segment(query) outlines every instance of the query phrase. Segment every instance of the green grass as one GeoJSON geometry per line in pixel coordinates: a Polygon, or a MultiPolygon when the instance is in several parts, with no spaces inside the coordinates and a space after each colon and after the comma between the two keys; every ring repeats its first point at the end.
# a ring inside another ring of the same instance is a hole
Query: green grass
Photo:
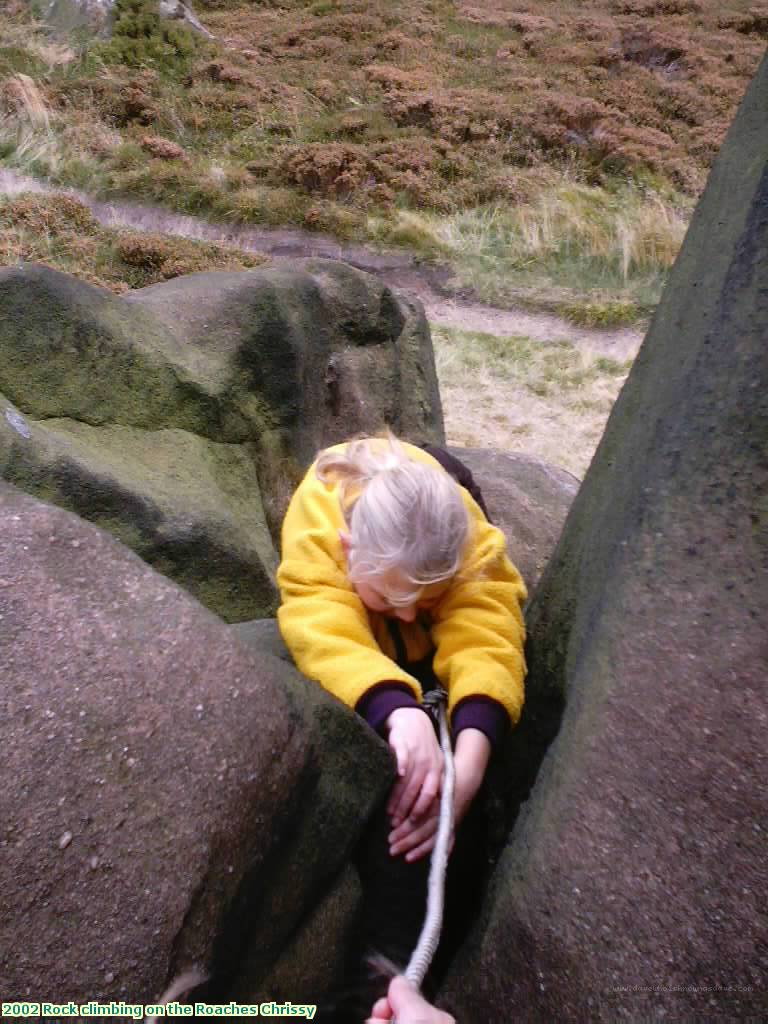
{"type": "MultiPolygon", "coordinates": [[[[600,301],[564,302],[559,308],[559,312],[572,323],[581,326],[606,328],[628,326],[636,324],[648,314],[655,303],[652,295],[644,304],[636,301],[619,299],[600,301]]],[[[663,280],[663,276],[660,274],[656,291],[658,296],[663,280]]]]}
{"type": "Polygon", "coordinates": [[[556,310],[576,324],[605,327],[634,324],[652,312],[684,235],[691,206],[690,200],[673,193],[664,197],[629,183],[616,183],[611,190],[574,181],[568,175],[535,171],[526,183],[524,174],[519,176],[520,198],[516,204],[495,203],[445,216],[397,210],[391,218],[369,217],[369,233],[383,242],[408,245],[430,258],[448,258],[456,269],[458,283],[470,286],[484,301],[503,306],[523,301],[556,310]]]}

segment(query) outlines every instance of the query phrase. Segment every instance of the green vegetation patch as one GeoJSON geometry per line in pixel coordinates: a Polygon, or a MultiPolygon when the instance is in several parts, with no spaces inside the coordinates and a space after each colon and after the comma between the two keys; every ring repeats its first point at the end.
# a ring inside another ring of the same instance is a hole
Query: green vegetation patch
{"type": "Polygon", "coordinates": [[[14,46],[0,46],[0,79],[12,74],[22,73],[31,76],[38,76],[43,74],[47,69],[44,61],[37,57],[24,46],[12,45],[14,46]]]}
{"type": "Polygon", "coordinates": [[[637,323],[647,311],[642,309],[636,302],[624,300],[608,300],[603,302],[593,301],[577,303],[566,303],[560,306],[560,312],[573,323],[581,326],[598,327],[610,327],[627,326],[637,323]]]}
{"type": "Polygon", "coordinates": [[[93,53],[105,63],[137,68],[149,65],[157,68],[170,77],[180,77],[189,73],[193,60],[206,48],[201,42],[201,37],[186,26],[174,20],[159,18],[157,0],[115,0],[113,11],[114,20],[110,41],[94,45],[93,53]]]}
{"type": "Polygon", "coordinates": [[[433,341],[438,355],[438,365],[443,367],[449,377],[466,378],[467,374],[484,373],[497,382],[514,382],[536,395],[543,396],[554,392],[575,392],[587,384],[602,378],[608,379],[626,376],[632,361],[621,361],[584,352],[569,341],[539,342],[525,336],[502,336],[432,324],[433,341]]]}

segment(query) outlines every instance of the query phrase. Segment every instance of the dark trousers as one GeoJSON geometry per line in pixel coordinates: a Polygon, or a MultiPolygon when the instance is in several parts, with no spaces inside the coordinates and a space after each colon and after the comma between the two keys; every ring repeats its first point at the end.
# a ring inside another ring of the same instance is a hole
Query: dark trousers
{"type": "MultiPolygon", "coordinates": [[[[371,820],[359,849],[357,860],[363,891],[361,922],[359,937],[360,946],[365,953],[375,952],[386,956],[401,970],[405,969],[418,940],[426,915],[427,884],[430,865],[430,856],[409,864],[403,856],[390,857],[387,836],[392,827],[383,805],[371,820]]],[[[430,972],[431,981],[438,983],[462,941],[479,907],[487,871],[485,815],[479,801],[470,811],[458,830],[447,873],[441,942],[430,972]]]]}
{"type": "MultiPolygon", "coordinates": [[[[342,988],[319,1018],[325,1024],[359,1024],[364,1021],[376,999],[386,993],[389,976],[370,968],[370,957],[386,957],[400,973],[405,969],[418,941],[425,919],[430,856],[409,864],[403,854],[393,858],[389,852],[388,836],[392,826],[387,812],[385,799],[374,812],[359,843],[355,858],[363,893],[358,923],[350,946],[342,988]]],[[[456,834],[456,842],[448,864],[441,941],[423,987],[426,996],[433,995],[465,936],[479,907],[488,866],[486,821],[482,798],[479,794],[456,834]]],[[[418,663],[406,665],[407,671],[418,678],[425,692],[436,684],[430,657],[418,663]]]]}
{"type": "MultiPolygon", "coordinates": [[[[425,919],[429,856],[411,864],[402,856],[390,857],[387,837],[391,827],[384,802],[371,819],[357,851],[356,862],[361,880],[363,895],[357,924],[349,947],[343,981],[340,987],[319,1010],[317,1019],[323,1024],[362,1024],[377,999],[386,994],[391,975],[376,964],[377,956],[387,957],[398,973],[404,971],[416,946],[425,919]]],[[[475,805],[470,811],[459,829],[447,872],[444,915],[440,944],[422,988],[426,997],[433,1000],[444,975],[465,937],[479,908],[487,869],[484,816],[480,807],[475,805]]]]}

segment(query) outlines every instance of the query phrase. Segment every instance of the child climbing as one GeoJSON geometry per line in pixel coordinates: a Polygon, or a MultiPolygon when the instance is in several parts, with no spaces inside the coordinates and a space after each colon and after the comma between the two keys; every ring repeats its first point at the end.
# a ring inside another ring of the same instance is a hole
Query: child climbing
{"type": "Polygon", "coordinates": [[[397,779],[381,813],[375,815],[361,848],[358,865],[363,886],[363,947],[405,964],[415,944],[424,916],[428,859],[437,831],[443,760],[432,719],[422,704],[424,692],[441,685],[447,692],[455,762],[455,817],[457,844],[452,860],[463,861],[462,887],[479,878],[483,865],[466,853],[466,818],[484,778],[491,752],[521,713],[524,674],[522,605],[526,595],[522,578],[506,556],[504,535],[488,521],[480,494],[467,468],[442,449],[424,450],[390,436],[355,440],[323,450],[296,490],[285,517],[278,580],[282,602],[278,615],[281,632],[300,670],[361,715],[390,745],[397,767],[397,779]]]}

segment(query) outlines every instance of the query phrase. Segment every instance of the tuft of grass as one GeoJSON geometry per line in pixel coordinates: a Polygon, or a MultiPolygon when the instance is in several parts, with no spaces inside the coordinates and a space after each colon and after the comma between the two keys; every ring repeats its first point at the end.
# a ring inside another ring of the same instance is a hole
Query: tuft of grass
{"type": "Polygon", "coordinates": [[[412,249],[425,256],[431,257],[455,255],[439,233],[439,220],[429,218],[418,212],[400,209],[392,212],[389,216],[369,215],[367,219],[367,233],[370,238],[383,244],[401,246],[412,249]]]}
{"type": "Polygon", "coordinates": [[[523,174],[519,182],[521,198],[515,205],[496,203],[443,216],[427,212],[399,214],[387,222],[375,221],[368,226],[372,233],[387,241],[396,241],[400,222],[406,223],[408,243],[429,256],[438,254],[451,259],[461,284],[470,285],[484,300],[501,305],[523,301],[550,306],[577,323],[595,326],[614,326],[636,322],[653,308],[684,237],[691,203],[679,194],[663,196],[630,183],[616,183],[611,191],[574,181],[570,175],[550,171],[545,177],[537,170],[526,187],[523,174]]]}
{"type": "Polygon", "coordinates": [[[432,334],[449,444],[474,447],[496,447],[511,451],[522,451],[569,470],[577,476],[583,476],[604,429],[605,421],[632,364],[585,352],[567,342],[539,343],[525,337],[503,337],[431,324],[432,334]],[[473,392],[483,396],[482,404],[467,401],[467,379],[473,381],[473,392]]]}
{"type": "Polygon", "coordinates": [[[27,123],[35,128],[49,131],[51,127],[49,109],[40,88],[28,74],[18,73],[5,80],[3,84],[3,104],[8,112],[13,114],[18,121],[27,123]]]}
{"type": "Polygon", "coordinates": [[[634,301],[617,299],[613,300],[599,301],[567,302],[559,306],[559,312],[572,323],[581,326],[610,328],[614,327],[629,326],[637,323],[645,316],[645,311],[634,301]]]}
{"type": "Polygon", "coordinates": [[[46,174],[57,165],[60,157],[60,144],[54,129],[56,120],[47,102],[42,89],[31,77],[23,73],[16,73],[0,83],[0,150],[8,161],[33,172],[46,174]]]}
{"type": "Polygon", "coordinates": [[[625,283],[632,277],[667,269],[675,258],[687,226],[687,211],[682,197],[677,204],[629,185],[619,186],[611,192],[574,181],[568,176],[554,175],[540,189],[532,200],[513,207],[499,204],[467,210],[445,219],[436,231],[453,253],[497,259],[516,271],[544,267],[565,277],[576,266],[593,278],[625,283]]]}
{"type": "Polygon", "coordinates": [[[47,69],[45,63],[25,47],[16,45],[5,45],[0,47],[0,78],[4,78],[13,73],[20,73],[30,75],[42,75],[47,69]]]}

